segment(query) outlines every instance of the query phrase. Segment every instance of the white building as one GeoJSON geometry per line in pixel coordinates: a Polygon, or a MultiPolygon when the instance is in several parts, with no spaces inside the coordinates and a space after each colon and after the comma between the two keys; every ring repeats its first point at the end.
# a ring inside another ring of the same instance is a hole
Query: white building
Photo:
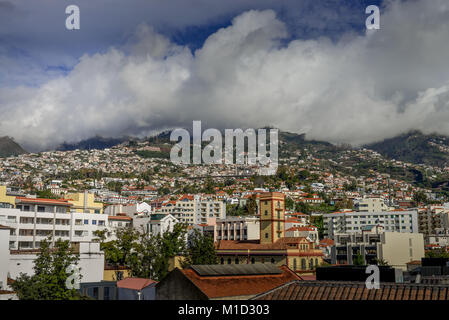
{"type": "Polygon", "coordinates": [[[220,240],[256,240],[260,239],[260,221],[258,217],[233,217],[231,216],[224,219],[217,219],[215,227],[214,238],[215,241],[220,240]]]}
{"type": "Polygon", "coordinates": [[[105,210],[105,214],[112,216],[118,215],[120,213],[124,213],[128,216],[133,217],[136,215],[151,215],[152,213],[152,206],[145,202],[141,202],[139,203],[125,205],[121,204],[109,205],[105,210]]]}
{"type": "Polygon", "coordinates": [[[366,212],[356,212],[352,211],[348,212],[338,212],[323,215],[324,225],[324,235],[333,239],[334,235],[338,233],[357,233],[367,226],[378,225],[382,226],[386,232],[403,232],[418,233],[418,225],[417,210],[403,211],[366,212]]]}
{"type": "Polygon", "coordinates": [[[191,196],[193,195],[184,195],[175,201],[168,201],[162,204],[161,208],[157,209],[155,213],[170,214],[177,218],[180,222],[190,224],[188,225],[203,224],[207,223],[208,219],[213,218],[222,219],[226,217],[226,203],[221,200],[215,200],[210,198],[202,197],[199,195],[191,196]]]}
{"type": "Polygon", "coordinates": [[[178,220],[170,214],[154,214],[150,216],[150,220],[148,223],[148,227],[147,229],[149,233],[150,234],[154,236],[159,235],[157,234],[162,234],[168,231],[169,232],[173,231],[173,226],[180,222],[178,220]]]}
{"type": "Polygon", "coordinates": [[[356,200],[354,204],[356,211],[363,212],[377,212],[388,211],[389,207],[385,204],[384,200],[380,198],[361,198],[363,199],[356,200]]]}
{"type": "MultiPolygon", "coordinates": [[[[80,259],[77,266],[80,268],[80,273],[82,276],[81,283],[90,282],[99,282],[103,280],[104,276],[104,252],[100,250],[100,244],[91,242],[82,242],[75,245],[75,252],[79,253],[79,257],[80,259]]],[[[9,261],[9,270],[10,278],[14,279],[20,275],[21,272],[32,276],[34,273],[33,266],[34,268],[34,261],[37,257],[35,250],[12,250],[9,261]]]]}
{"type": "Polygon", "coordinates": [[[59,238],[73,242],[82,242],[91,241],[95,238],[94,231],[106,228],[108,221],[108,216],[103,214],[93,214],[87,213],[67,212],[67,207],[71,205],[66,202],[59,200],[51,200],[52,202],[47,202],[39,201],[39,205],[28,201],[26,205],[16,205],[21,209],[0,208],[0,223],[11,228],[11,233],[9,237],[9,245],[10,249],[34,249],[39,247],[41,240],[46,239],[51,235],[54,241],[59,238]]]}

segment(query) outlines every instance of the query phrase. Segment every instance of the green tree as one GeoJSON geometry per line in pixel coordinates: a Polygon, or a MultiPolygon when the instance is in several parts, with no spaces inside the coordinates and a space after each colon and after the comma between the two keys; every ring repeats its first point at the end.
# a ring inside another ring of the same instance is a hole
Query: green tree
{"type": "Polygon", "coordinates": [[[162,234],[148,236],[144,234],[140,234],[140,240],[135,247],[135,254],[133,254],[129,260],[129,265],[133,276],[138,277],[150,278],[157,281],[160,281],[169,273],[170,259],[176,256],[181,256],[185,255],[186,249],[186,243],[187,225],[183,224],[176,224],[171,231],[167,231],[162,234]]]}
{"type": "Polygon", "coordinates": [[[187,257],[184,264],[184,267],[191,265],[217,264],[218,261],[215,249],[214,242],[213,238],[207,235],[203,235],[199,230],[195,229],[189,237],[188,245],[187,250],[187,257]]]}
{"type": "Polygon", "coordinates": [[[357,253],[356,257],[353,261],[353,264],[357,266],[361,266],[365,265],[363,256],[359,253],[357,253]]]}
{"type": "Polygon", "coordinates": [[[428,203],[428,199],[426,194],[422,191],[417,191],[419,192],[415,192],[413,196],[413,200],[415,204],[415,205],[419,205],[421,203],[427,204],[428,203]]]}
{"type": "Polygon", "coordinates": [[[285,206],[286,210],[291,210],[295,209],[295,205],[294,201],[289,197],[286,197],[285,202],[285,206]]]}
{"type": "Polygon", "coordinates": [[[67,270],[69,266],[78,264],[79,259],[79,255],[74,252],[70,246],[69,242],[58,239],[55,243],[54,248],[50,248],[51,239],[40,241],[40,250],[34,262],[34,273],[32,276],[22,273],[19,276],[11,286],[18,296],[20,300],[78,300],[83,298],[75,288],[69,289],[66,282],[71,273],[67,270]]]}

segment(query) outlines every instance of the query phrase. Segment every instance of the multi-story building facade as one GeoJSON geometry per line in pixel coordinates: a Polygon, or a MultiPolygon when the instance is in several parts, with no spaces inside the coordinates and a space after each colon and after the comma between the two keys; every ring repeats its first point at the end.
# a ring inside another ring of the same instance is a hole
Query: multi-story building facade
{"type": "Polygon", "coordinates": [[[352,211],[346,212],[338,212],[323,215],[324,225],[324,235],[332,239],[336,233],[337,234],[357,233],[367,226],[378,225],[382,226],[386,232],[403,232],[418,233],[418,216],[416,210],[403,211],[366,212],[356,212],[352,211]]]}
{"type": "Polygon", "coordinates": [[[186,223],[190,225],[209,223],[207,219],[214,218],[222,219],[226,217],[226,203],[222,200],[218,200],[198,195],[193,196],[191,195],[183,195],[175,201],[168,201],[162,204],[161,208],[158,209],[154,212],[165,214],[171,214],[182,223],[186,223]]]}
{"type": "Polygon", "coordinates": [[[388,206],[387,206],[382,198],[361,198],[363,199],[356,200],[354,204],[356,211],[363,212],[377,212],[388,211],[388,206]]]}
{"type": "Polygon", "coordinates": [[[94,231],[101,229],[106,228],[108,219],[107,215],[74,212],[70,212],[71,204],[66,200],[43,199],[39,198],[16,197],[16,208],[0,208],[0,224],[10,227],[10,234],[9,245],[11,249],[32,249],[39,248],[41,241],[51,236],[53,240],[60,238],[72,242],[88,242],[95,238],[94,231]]]}
{"type": "Polygon", "coordinates": [[[224,219],[217,219],[216,222],[214,236],[214,240],[258,240],[260,237],[260,222],[258,217],[227,217],[224,219]]]}
{"type": "Polygon", "coordinates": [[[367,228],[361,232],[348,234],[336,234],[334,239],[335,243],[331,248],[331,258],[332,264],[354,264],[360,257],[363,264],[376,264],[381,260],[393,267],[400,268],[406,271],[406,264],[411,261],[418,260],[424,257],[424,241],[423,234],[419,233],[384,232],[382,227],[375,226],[371,228],[367,228]]]}
{"type": "Polygon", "coordinates": [[[449,207],[442,205],[429,205],[426,207],[418,209],[418,216],[419,232],[420,232],[426,235],[441,233],[442,230],[449,230],[449,207]]]}
{"type": "Polygon", "coordinates": [[[67,194],[65,198],[68,202],[72,204],[71,211],[82,213],[90,213],[103,214],[103,203],[97,202],[96,203],[94,194],[90,193],[89,194],[87,190],[83,193],[75,193],[67,194]]]}

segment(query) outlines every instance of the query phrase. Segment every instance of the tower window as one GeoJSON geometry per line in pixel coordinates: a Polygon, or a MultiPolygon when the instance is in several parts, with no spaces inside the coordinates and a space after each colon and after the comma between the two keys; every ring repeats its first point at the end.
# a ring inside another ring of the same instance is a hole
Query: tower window
{"type": "Polygon", "coordinates": [[[265,233],[265,238],[268,239],[269,235],[268,233],[265,233]]]}

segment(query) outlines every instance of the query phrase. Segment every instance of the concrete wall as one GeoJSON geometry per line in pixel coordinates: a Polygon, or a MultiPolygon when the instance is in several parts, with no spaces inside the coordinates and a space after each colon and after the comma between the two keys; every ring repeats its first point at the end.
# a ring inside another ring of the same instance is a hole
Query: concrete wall
{"type": "Polygon", "coordinates": [[[424,241],[423,234],[419,233],[408,233],[386,232],[381,235],[381,240],[379,256],[382,259],[386,260],[390,266],[406,270],[406,263],[415,260],[420,260],[425,256],[424,247],[424,241]]]}
{"type": "MultiPolygon", "coordinates": [[[[99,243],[80,243],[80,260],[77,266],[81,268],[80,272],[82,276],[81,282],[98,282],[103,280],[104,274],[104,253],[99,250],[99,243]]],[[[35,254],[13,254],[10,256],[9,267],[11,278],[15,279],[21,273],[25,273],[32,276],[34,273],[33,266],[34,268],[34,261],[38,255],[35,254]]]]}
{"type": "Polygon", "coordinates": [[[208,298],[205,294],[200,291],[192,282],[185,277],[179,269],[175,269],[165,278],[160,282],[156,286],[156,300],[207,300],[208,298]]]}
{"type": "Polygon", "coordinates": [[[6,228],[0,228],[0,290],[6,290],[7,288],[7,278],[9,267],[9,259],[10,255],[9,250],[9,236],[10,230],[6,228]]]}

